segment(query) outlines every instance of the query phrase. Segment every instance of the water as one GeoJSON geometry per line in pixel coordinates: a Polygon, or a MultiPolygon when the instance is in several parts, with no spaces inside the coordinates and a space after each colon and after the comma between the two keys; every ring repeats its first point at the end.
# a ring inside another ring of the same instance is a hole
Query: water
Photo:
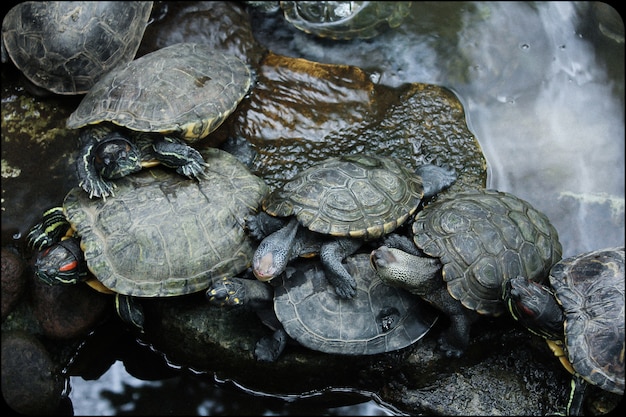
{"type": "MultiPolygon", "coordinates": [[[[624,245],[624,33],[619,15],[609,5],[562,2],[540,3],[512,2],[494,3],[415,3],[403,27],[370,40],[345,43],[312,40],[311,36],[279,27],[276,19],[260,19],[253,24],[259,41],[277,53],[324,62],[357,65],[373,73],[380,83],[395,86],[405,82],[418,82],[442,85],[455,91],[465,106],[469,125],[479,141],[489,162],[489,187],[511,192],[527,200],[547,214],[559,232],[565,256],[599,248],[624,245]]],[[[320,413],[342,415],[390,415],[398,412],[365,397],[349,396],[344,405],[322,407],[324,401],[269,398],[246,392],[232,384],[217,384],[211,379],[186,373],[160,381],[143,381],[130,376],[119,361],[95,382],[73,377],[71,397],[76,415],[141,414],[187,414],[210,415],[248,414],[276,415],[320,413]]]]}

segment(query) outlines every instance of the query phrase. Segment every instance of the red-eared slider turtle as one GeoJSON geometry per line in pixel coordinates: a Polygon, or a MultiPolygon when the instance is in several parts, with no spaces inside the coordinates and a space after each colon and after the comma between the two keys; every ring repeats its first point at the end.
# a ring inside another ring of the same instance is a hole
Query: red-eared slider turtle
{"type": "Polygon", "coordinates": [[[544,337],[555,354],[573,375],[571,395],[567,409],[569,415],[582,415],[584,388],[590,383],[610,392],[623,395],[625,387],[625,369],[624,354],[626,350],[625,339],[625,250],[623,246],[592,251],[564,259],[552,267],[549,278],[550,286],[538,284],[523,277],[516,277],[507,282],[504,296],[512,316],[533,333],[544,337]]]}
{"type": "Polygon", "coordinates": [[[415,173],[391,157],[360,154],[354,154],[325,160],[299,173],[282,187],[273,191],[263,202],[263,212],[248,222],[252,235],[259,238],[265,235],[254,255],[253,271],[258,280],[267,281],[279,276],[289,261],[299,256],[318,253],[326,270],[326,275],[341,298],[349,298],[355,295],[356,283],[341,263],[345,257],[355,252],[367,240],[373,240],[393,231],[416,211],[422,198],[431,196],[452,184],[456,179],[455,171],[429,164],[421,165],[415,173]]]}
{"type": "Polygon", "coordinates": [[[437,319],[436,311],[409,292],[383,284],[370,267],[368,254],[357,254],[346,258],[346,269],[357,282],[357,295],[351,299],[340,299],[329,283],[319,262],[309,259],[303,259],[291,264],[281,276],[282,282],[274,286],[254,279],[232,278],[215,279],[207,291],[207,296],[212,304],[224,306],[249,306],[256,310],[265,323],[275,330],[274,334],[258,342],[255,351],[256,359],[273,362],[283,350],[289,337],[305,347],[326,353],[349,355],[369,355],[401,349],[415,342],[427,333],[437,319]]]}
{"type": "Polygon", "coordinates": [[[71,2],[61,1],[27,1],[14,6],[5,16],[2,27],[2,44],[7,54],[28,80],[37,86],[58,94],[70,95],[87,93],[98,79],[117,66],[131,61],[137,52],[150,16],[153,1],[92,2],[84,1],[71,2]]]}
{"type": "Polygon", "coordinates": [[[105,201],[101,199],[92,200],[78,187],[71,190],[64,200],[62,211],[55,210],[29,233],[28,239],[32,247],[45,246],[58,241],[64,221],[68,221],[75,236],[54,244],[40,253],[36,262],[36,275],[48,284],[78,282],[89,278],[86,269],[80,267],[83,254],[89,271],[98,279],[89,281],[96,286],[100,285],[120,295],[135,297],[167,297],[183,295],[207,289],[211,278],[238,274],[250,266],[255,247],[245,230],[244,218],[254,212],[267,191],[265,183],[231,155],[218,149],[208,148],[203,153],[210,165],[205,170],[205,178],[199,181],[188,179],[167,170],[155,168],[119,179],[117,196],[105,201]]]}
{"type": "Polygon", "coordinates": [[[202,176],[205,163],[199,153],[188,144],[205,137],[218,127],[232,113],[251,86],[251,72],[245,63],[236,57],[213,50],[210,46],[191,43],[179,43],[150,53],[110,72],[96,83],[67,121],[68,128],[84,128],[80,134],[81,147],[77,167],[80,184],[90,196],[105,197],[112,193],[113,183],[107,179],[116,179],[158,162],[175,169],[179,174],[195,178],[202,176]]]}
{"type": "Polygon", "coordinates": [[[399,26],[409,13],[412,2],[373,1],[296,1],[264,2],[248,1],[247,4],[257,7],[266,12],[275,12],[280,7],[283,11],[285,19],[295,27],[307,33],[326,38],[346,40],[355,38],[368,39],[376,36],[387,28],[399,26]]]}
{"type": "Polygon", "coordinates": [[[527,202],[509,193],[492,190],[479,189],[460,192],[442,198],[428,205],[416,215],[412,228],[413,242],[404,236],[394,235],[387,238],[386,245],[371,252],[372,265],[387,284],[402,286],[430,302],[450,317],[450,326],[440,339],[440,348],[450,356],[461,356],[469,342],[470,324],[481,314],[499,317],[507,309],[501,299],[503,283],[512,278],[521,275],[538,282],[545,280],[552,265],[561,259],[562,250],[557,232],[546,216],[535,209],[527,202]]]}

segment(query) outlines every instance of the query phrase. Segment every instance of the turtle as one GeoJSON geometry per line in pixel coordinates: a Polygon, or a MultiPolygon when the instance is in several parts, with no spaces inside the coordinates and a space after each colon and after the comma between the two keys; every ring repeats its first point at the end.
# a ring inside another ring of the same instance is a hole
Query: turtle
{"type": "Polygon", "coordinates": [[[585,389],[590,383],[615,394],[624,395],[625,383],[625,371],[624,354],[626,350],[625,337],[625,247],[601,248],[565,258],[553,266],[549,275],[549,285],[532,282],[521,276],[513,278],[505,284],[504,299],[513,317],[532,333],[542,336],[567,370],[573,375],[570,396],[567,407],[567,415],[581,415],[585,389]]]}
{"type": "Polygon", "coordinates": [[[289,262],[298,257],[318,255],[326,270],[326,275],[341,298],[352,298],[356,292],[356,283],[341,263],[342,259],[355,252],[367,241],[373,241],[394,230],[405,222],[417,209],[423,197],[430,197],[454,183],[457,175],[453,169],[428,163],[419,166],[414,172],[392,157],[362,153],[357,153],[326,159],[298,173],[281,187],[274,190],[262,203],[263,211],[249,218],[247,222],[251,235],[261,240],[253,258],[253,271],[258,280],[267,281],[279,276],[289,262]]]}
{"type": "MultiPolygon", "coordinates": [[[[153,1],[113,2],[99,2],[79,1],[75,2],[55,1],[41,2],[29,1],[15,5],[4,17],[2,28],[2,41],[3,51],[30,82],[42,89],[61,95],[77,95],[87,93],[102,76],[111,70],[132,60],[136,54],[149,20],[153,1]]],[[[8,57],[3,57],[3,62],[7,61],[8,57]]]]}
{"type": "Polygon", "coordinates": [[[272,13],[282,9],[286,21],[301,31],[323,38],[328,38],[337,40],[364,39],[372,38],[382,33],[385,28],[399,26],[410,12],[411,2],[382,2],[378,1],[370,2],[336,1],[293,1],[267,2],[247,1],[248,5],[255,7],[266,13],[272,13]]]}
{"type": "Polygon", "coordinates": [[[251,88],[252,75],[247,65],[237,57],[214,50],[211,46],[194,43],[178,43],[147,54],[111,71],[99,80],[84,97],[77,108],[69,117],[66,124],[69,129],[81,129],[79,136],[80,148],[76,166],[80,184],[91,197],[106,197],[113,193],[114,184],[110,181],[159,163],[176,169],[179,174],[192,178],[200,178],[205,163],[198,151],[189,145],[203,138],[219,127],[232,112],[251,88]]]}
{"type": "Polygon", "coordinates": [[[32,228],[27,237],[30,246],[40,250],[35,264],[36,274],[46,284],[73,284],[84,281],[96,289],[116,294],[118,310],[122,318],[143,329],[141,313],[133,307],[134,297],[172,297],[198,292],[207,288],[211,278],[237,274],[249,268],[256,243],[246,234],[244,218],[256,210],[269,188],[262,179],[254,175],[232,155],[216,148],[206,148],[201,153],[211,163],[205,170],[205,178],[197,181],[180,176],[171,171],[157,167],[120,179],[116,197],[109,199],[91,199],[78,187],[74,187],[64,199],[63,207],[50,210],[43,220],[32,228]]]}
{"type": "Polygon", "coordinates": [[[469,189],[446,195],[428,205],[416,214],[411,229],[411,240],[405,235],[393,234],[384,239],[384,244],[370,253],[371,265],[385,283],[403,287],[429,301],[449,317],[449,325],[440,336],[438,348],[450,357],[461,357],[468,347],[471,324],[481,315],[497,317],[507,310],[502,298],[503,283],[520,274],[538,283],[546,280],[551,266],[562,258],[562,250],[557,231],[546,216],[526,201],[510,193],[491,189],[469,189]]]}
{"type": "Polygon", "coordinates": [[[265,324],[274,330],[273,334],[258,341],[255,348],[255,358],[260,361],[273,362],[280,356],[288,342],[292,341],[309,349],[331,354],[348,355],[372,355],[404,348],[421,339],[437,321],[438,312],[417,297],[404,290],[384,285],[370,267],[368,254],[360,253],[348,257],[345,262],[346,269],[358,283],[358,295],[351,299],[340,299],[327,279],[319,261],[312,259],[300,259],[289,265],[279,279],[272,284],[252,279],[227,277],[214,279],[206,293],[211,305],[238,307],[247,306],[257,312],[265,324]]]}

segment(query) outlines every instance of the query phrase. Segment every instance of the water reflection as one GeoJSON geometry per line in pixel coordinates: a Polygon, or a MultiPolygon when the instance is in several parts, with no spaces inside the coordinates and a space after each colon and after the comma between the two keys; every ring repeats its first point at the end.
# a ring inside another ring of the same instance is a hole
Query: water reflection
{"type": "MultiPolygon", "coordinates": [[[[253,26],[258,40],[276,53],[324,62],[356,65],[376,74],[378,82],[394,86],[410,81],[443,85],[455,91],[464,104],[470,126],[481,144],[490,166],[489,186],[517,194],[547,214],[558,230],[566,256],[598,248],[624,244],[624,48],[623,25],[615,24],[616,11],[604,9],[600,14],[595,4],[568,2],[530,3],[519,2],[483,3],[419,2],[413,5],[412,13],[401,27],[370,40],[358,40],[342,43],[320,40],[282,25],[281,19],[256,16],[253,26]]],[[[72,377],[72,399],[76,415],[139,414],[310,414],[314,413],[378,415],[393,414],[372,401],[357,405],[320,409],[321,405],[255,397],[235,389],[223,389],[213,382],[183,375],[159,381],[141,381],[127,374],[120,362],[116,362],[96,383],[72,377]]]]}
{"type": "Polygon", "coordinates": [[[217,384],[208,377],[199,377],[183,372],[179,376],[157,381],[147,381],[135,378],[126,371],[121,361],[116,361],[98,380],[97,384],[84,381],[81,377],[72,377],[70,382],[72,386],[71,396],[75,415],[261,415],[370,415],[374,416],[391,415],[398,415],[396,411],[384,408],[373,400],[365,401],[363,397],[355,394],[337,395],[331,402],[348,404],[354,401],[355,405],[328,406],[329,400],[325,400],[322,394],[311,399],[285,399],[263,396],[262,400],[235,386],[228,384],[217,384]]]}

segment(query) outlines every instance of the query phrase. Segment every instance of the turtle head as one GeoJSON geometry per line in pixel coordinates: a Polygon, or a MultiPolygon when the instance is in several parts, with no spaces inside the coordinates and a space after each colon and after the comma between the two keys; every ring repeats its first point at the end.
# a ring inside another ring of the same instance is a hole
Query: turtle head
{"type": "Polygon", "coordinates": [[[95,168],[102,178],[117,179],[141,170],[141,157],[139,148],[129,140],[116,133],[113,133],[99,142],[95,151],[94,162],[95,168]]]}
{"type": "Polygon", "coordinates": [[[87,280],[88,275],[83,253],[76,238],[70,238],[54,244],[39,253],[35,263],[35,268],[37,277],[48,285],[63,284],[73,284],[87,280]]]}
{"type": "Polygon", "coordinates": [[[261,281],[269,281],[282,273],[285,269],[288,263],[294,256],[292,250],[295,244],[295,238],[299,225],[298,220],[294,217],[287,225],[263,239],[255,252],[253,258],[253,272],[257,279],[261,281]]]}
{"type": "Polygon", "coordinates": [[[518,321],[531,332],[550,340],[559,340],[563,338],[564,334],[564,317],[562,309],[558,303],[552,291],[546,286],[539,283],[520,276],[505,281],[503,293],[503,298],[507,307],[514,319],[518,321]]]}

